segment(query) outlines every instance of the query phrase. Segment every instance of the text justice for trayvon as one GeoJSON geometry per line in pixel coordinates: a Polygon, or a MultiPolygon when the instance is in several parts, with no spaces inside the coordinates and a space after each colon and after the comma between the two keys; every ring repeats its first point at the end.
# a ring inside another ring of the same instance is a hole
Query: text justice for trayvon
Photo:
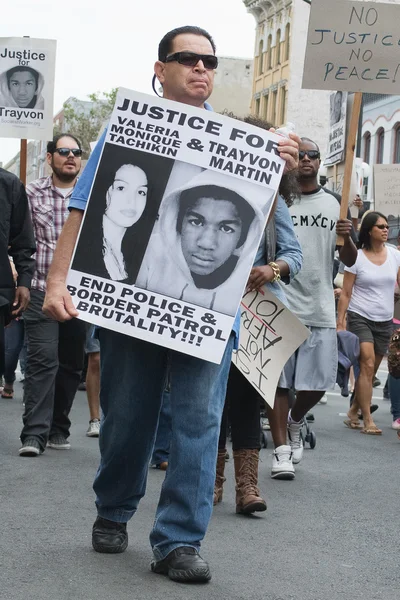
{"type": "Polygon", "coordinates": [[[171,338],[200,346],[204,336],[226,343],[222,330],[214,328],[216,321],[213,313],[206,313],[199,319],[200,323],[194,320],[197,308],[186,305],[174,300],[160,298],[136,289],[125,287],[121,290],[118,297],[110,295],[118,293],[114,284],[95,280],[85,276],[80,279],[79,288],[71,285],[67,286],[71,296],[79,298],[76,309],[94,316],[132,326],[145,331],[154,332],[161,335],[168,334],[171,338]]]}
{"type": "MultiPolygon", "coordinates": [[[[240,176],[261,183],[270,184],[273,172],[279,175],[282,165],[271,158],[271,154],[279,155],[277,148],[277,143],[272,140],[266,140],[262,136],[234,127],[231,131],[229,138],[233,143],[242,140],[252,149],[258,150],[260,154],[245,151],[219,143],[213,140],[209,140],[208,152],[213,154],[210,159],[209,167],[224,172],[240,176]]],[[[118,115],[118,123],[111,124],[110,135],[111,142],[150,152],[172,157],[176,157],[182,142],[180,138],[178,129],[143,122],[118,115]]],[[[198,116],[189,116],[183,112],[158,106],[150,106],[146,103],[140,103],[124,97],[123,103],[116,108],[121,112],[129,111],[136,115],[142,116],[146,115],[153,120],[162,120],[176,127],[183,127],[205,132],[210,135],[218,137],[224,124],[216,121],[198,116]]],[[[199,140],[194,139],[189,142],[188,149],[203,152],[204,148],[199,140]]]]}

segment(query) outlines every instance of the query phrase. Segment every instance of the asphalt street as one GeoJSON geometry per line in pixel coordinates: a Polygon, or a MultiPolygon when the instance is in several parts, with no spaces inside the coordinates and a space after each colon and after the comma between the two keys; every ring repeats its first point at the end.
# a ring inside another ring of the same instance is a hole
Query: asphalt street
{"type": "Polygon", "coordinates": [[[399,549],[399,486],[400,442],[392,429],[388,402],[382,400],[382,388],[373,390],[380,406],[375,419],[384,432],[382,437],[366,436],[346,428],[343,423],[347,402],[338,392],[329,395],[328,404],[314,408],[317,448],[306,450],[303,462],[297,467],[295,480],[290,482],[270,480],[272,443],[261,451],[260,488],[268,503],[268,511],[252,518],[235,515],[233,461],[229,460],[223,501],[215,510],[202,550],[212,569],[213,579],[208,585],[179,585],[149,571],[151,556],[148,538],[164,473],[150,469],[146,494],[135,517],[128,526],[130,541],[127,551],[121,555],[100,555],[91,550],[91,531],[95,510],[91,485],[98,463],[98,441],[85,437],[88,415],[85,392],[78,392],[72,413],[71,449],[67,451],[48,450],[39,458],[20,458],[18,454],[22,407],[22,387],[18,383],[14,400],[0,399],[0,495],[1,517],[0,550],[0,600],[126,600],[213,599],[226,600],[398,600],[400,596],[399,549]]]}

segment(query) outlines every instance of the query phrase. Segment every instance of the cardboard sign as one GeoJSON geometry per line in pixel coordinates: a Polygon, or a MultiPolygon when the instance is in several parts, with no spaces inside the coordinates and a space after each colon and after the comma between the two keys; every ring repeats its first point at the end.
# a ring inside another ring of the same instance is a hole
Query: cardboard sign
{"type": "Polygon", "coordinates": [[[400,35],[398,24],[400,19],[400,5],[377,2],[369,2],[350,0],[312,0],[302,87],[308,89],[319,89],[390,94],[400,94],[400,57],[399,53],[400,35]]]}
{"type": "Polygon", "coordinates": [[[28,38],[0,38],[0,137],[47,140],[53,138],[53,104],[55,69],[56,41],[28,38]]]}
{"type": "Polygon", "coordinates": [[[260,241],[284,168],[284,162],[277,153],[278,136],[261,129],[209,111],[120,88],[108,129],[67,281],[74,302],[83,320],[217,363],[221,361],[260,241]]]}
{"type": "Polygon", "coordinates": [[[267,403],[273,408],[276,390],[280,375],[286,362],[303,342],[309,337],[310,332],[288,308],[282,304],[265,285],[262,291],[247,293],[243,298],[241,304],[241,324],[238,350],[233,353],[232,361],[267,403]]]}
{"type": "Polygon", "coordinates": [[[375,210],[381,212],[386,216],[400,217],[400,164],[378,164],[373,166],[374,174],[374,192],[375,210]]]}

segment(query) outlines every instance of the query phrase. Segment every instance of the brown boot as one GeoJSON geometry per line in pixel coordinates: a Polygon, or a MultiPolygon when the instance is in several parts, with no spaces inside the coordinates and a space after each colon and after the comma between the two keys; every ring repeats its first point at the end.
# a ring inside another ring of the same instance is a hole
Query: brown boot
{"type": "Polygon", "coordinates": [[[214,498],[213,503],[215,507],[218,503],[222,501],[223,493],[223,484],[226,480],[224,476],[225,463],[226,449],[221,450],[219,448],[218,451],[216,469],[216,475],[214,487],[214,498]]]}
{"type": "Polygon", "coordinates": [[[259,450],[255,449],[242,449],[233,451],[236,485],[236,513],[249,514],[255,512],[265,511],[267,508],[266,502],[261,498],[259,490],[257,486],[258,482],[258,472],[259,450]]]}

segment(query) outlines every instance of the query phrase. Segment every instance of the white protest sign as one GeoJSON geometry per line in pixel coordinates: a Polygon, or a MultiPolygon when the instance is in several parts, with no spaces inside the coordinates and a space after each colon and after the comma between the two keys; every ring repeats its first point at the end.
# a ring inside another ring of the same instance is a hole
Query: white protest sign
{"type": "Polygon", "coordinates": [[[400,57],[399,53],[400,35],[398,24],[400,20],[400,5],[377,2],[368,2],[352,0],[312,0],[302,87],[308,89],[319,89],[392,94],[400,94],[400,57]]]}
{"type": "Polygon", "coordinates": [[[347,93],[339,91],[337,92],[333,92],[330,97],[330,128],[328,145],[326,157],[324,160],[324,166],[330,166],[342,162],[345,156],[346,138],[347,97],[347,93]]]}
{"type": "Polygon", "coordinates": [[[268,404],[273,408],[276,390],[279,378],[285,364],[290,357],[308,337],[310,332],[288,308],[282,304],[269,289],[265,286],[260,292],[248,292],[243,298],[241,304],[241,323],[238,350],[233,353],[232,361],[268,404]]]}
{"type": "Polygon", "coordinates": [[[34,139],[47,140],[53,137],[53,104],[55,69],[56,40],[25,38],[0,38],[0,137],[9,137],[23,139],[34,139]]]}
{"type": "Polygon", "coordinates": [[[387,216],[391,215],[395,217],[400,217],[400,164],[378,164],[373,166],[374,176],[374,194],[375,210],[381,212],[387,216]]]}
{"type": "Polygon", "coordinates": [[[277,154],[278,135],[213,112],[120,88],[108,129],[67,281],[74,302],[83,320],[217,363],[221,361],[273,201],[286,163],[277,154]]]}

